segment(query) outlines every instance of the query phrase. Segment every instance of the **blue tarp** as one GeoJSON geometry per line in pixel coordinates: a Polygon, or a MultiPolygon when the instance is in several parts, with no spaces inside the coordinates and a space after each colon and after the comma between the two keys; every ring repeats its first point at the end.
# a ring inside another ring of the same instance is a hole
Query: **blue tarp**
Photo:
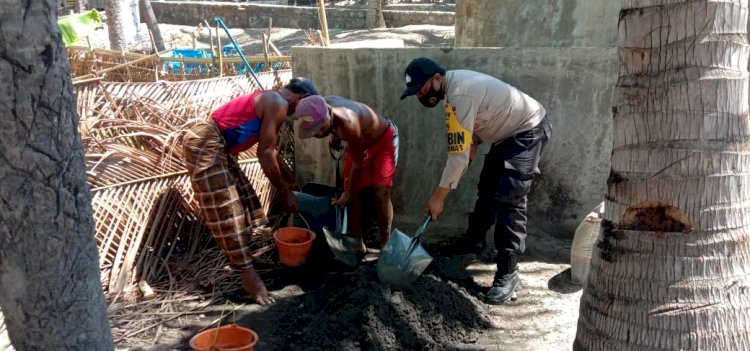
{"type": "MultiPolygon", "coordinates": [[[[212,58],[212,53],[206,49],[178,49],[180,48],[172,50],[169,54],[162,55],[162,57],[175,58],[212,58]]],[[[185,63],[185,74],[205,73],[208,69],[207,64],[191,63],[185,63]]],[[[164,61],[164,69],[174,74],[179,74],[182,62],[178,61],[164,61]]]]}

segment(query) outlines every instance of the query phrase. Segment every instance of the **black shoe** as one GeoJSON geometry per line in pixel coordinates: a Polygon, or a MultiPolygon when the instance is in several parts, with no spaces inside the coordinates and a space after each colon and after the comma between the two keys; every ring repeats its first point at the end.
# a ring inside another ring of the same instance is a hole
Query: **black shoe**
{"type": "Polygon", "coordinates": [[[488,304],[504,304],[514,299],[515,292],[520,283],[517,270],[513,272],[503,275],[496,274],[493,285],[488,292],[486,298],[488,304]]]}
{"type": "Polygon", "coordinates": [[[497,271],[494,278],[492,286],[488,292],[486,298],[488,303],[493,304],[502,304],[514,299],[515,292],[520,284],[517,268],[517,254],[511,251],[499,250],[496,260],[497,264],[497,271]]]}

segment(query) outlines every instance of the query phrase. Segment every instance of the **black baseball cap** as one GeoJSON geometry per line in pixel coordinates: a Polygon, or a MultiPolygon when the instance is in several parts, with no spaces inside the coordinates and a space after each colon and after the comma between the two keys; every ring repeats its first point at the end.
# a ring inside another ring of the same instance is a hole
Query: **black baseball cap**
{"type": "Polygon", "coordinates": [[[295,77],[290,80],[288,84],[283,87],[287,89],[293,93],[298,94],[307,95],[305,94],[314,95],[319,95],[317,90],[315,86],[312,81],[304,77],[295,77]]]}
{"type": "Polygon", "coordinates": [[[415,95],[430,78],[436,73],[445,74],[446,70],[438,63],[428,58],[420,57],[419,58],[413,59],[405,69],[405,79],[407,87],[401,96],[401,100],[402,100],[411,95],[415,95]]]}

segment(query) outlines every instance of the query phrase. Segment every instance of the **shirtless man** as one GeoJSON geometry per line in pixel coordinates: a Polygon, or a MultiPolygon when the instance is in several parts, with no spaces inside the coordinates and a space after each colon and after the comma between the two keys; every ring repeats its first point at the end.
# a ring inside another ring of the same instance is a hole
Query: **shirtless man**
{"type": "Polygon", "coordinates": [[[188,172],[202,216],[218,246],[233,266],[242,272],[242,286],[251,298],[263,306],[276,301],[268,292],[265,285],[254,268],[250,245],[253,236],[267,221],[266,215],[251,184],[236,162],[236,155],[256,145],[259,162],[264,173],[278,191],[282,204],[287,212],[296,212],[297,204],[291,189],[296,187],[293,176],[283,167],[276,147],[279,140],[279,131],[286,117],[294,112],[294,108],[303,97],[317,93],[314,83],[300,76],[293,79],[281,90],[261,90],[235,98],[218,108],[207,118],[196,123],[187,131],[182,139],[188,172]]]}
{"type": "Polygon", "coordinates": [[[298,135],[303,139],[312,137],[323,138],[333,134],[332,145],[341,140],[346,143],[345,177],[343,193],[338,199],[333,200],[333,204],[337,206],[351,205],[351,214],[352,232],[360,243],[360,252],[365,254],[366,250],[362,237],[361,217],[363,208],[361,197],[363,189],[371,189],[374,197],[376,217],[380,233],[380,248],[385,245],[389,237],[393,215],[390,191],[397,161],[398,149],[398,130],[393,122],[379,115],[367,105],[337,96],[309,96],[299,101],[295,114],[301,121],[298,135]]]}

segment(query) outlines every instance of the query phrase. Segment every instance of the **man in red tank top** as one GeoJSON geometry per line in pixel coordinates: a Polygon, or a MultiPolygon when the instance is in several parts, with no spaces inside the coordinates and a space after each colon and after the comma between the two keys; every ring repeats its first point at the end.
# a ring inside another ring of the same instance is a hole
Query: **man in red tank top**
{"type": "Polygon", "coordinates": [[[196,200],[200,206],[202,217],[218,246],[234,267],[242,271],[244,289],[254,300],[263,305],[272,303],[276,300],[269,294],[263,282],[254,268],[250,245],[253,234],[269,221],[251,184],[235,160],[237,154],[257,144],[257,156],[262,169],[277,191],[285,211],[292,213],[297,211],[296,199],[291,189],[295,187],[295,179],[284,167],[276,147],[279,139],[279,131],[287,116],[292,114],[300,100],[309,95],[317,95],[317,90],[311,81],[304,78],[293,78],[283,89],[276,91],[259,91],[232,99],[212,113],[210,118],[197,123],[189,129],[183,138],[185,158],[196,200]]]}

